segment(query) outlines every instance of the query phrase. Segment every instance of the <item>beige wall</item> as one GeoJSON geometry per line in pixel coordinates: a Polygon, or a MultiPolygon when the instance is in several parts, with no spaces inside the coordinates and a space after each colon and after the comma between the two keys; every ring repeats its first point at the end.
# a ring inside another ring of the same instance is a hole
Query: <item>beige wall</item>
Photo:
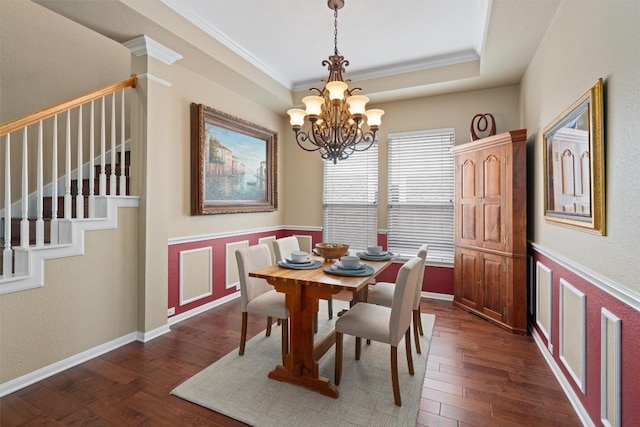
{"type": "MultiPolygon", "coordinates": [[[[492,113],[495,117],[498,133],[520,128],[519,97],[519,86],[508,86],[498,88],[385,103],[370,106],[385,109],[381,129],[378,135],[379,145],[379,194],[378,229],[387,228],[386,189],[387,149],[386,140],[389,133],[454,127],[456,137],[456,144],[470,142],[469,129],[472,118],[478,113],[492,113]]],[[[308,153],[298,148],[293,138],[293,132],[287,127],[284,137],[287,144],[285,151],[285,174],[287,178],[283,191],[294,202],[285,204],[285,224],[297,226],[322,226],[322,165],[319,153],[308,153]]]]}
{"type": "Polygon", "coordinates": [[[524,127],[528,128],[529,178],[529,238],[535,243],[560,256],[573,261],[609,281],[633,292],[640,292],[640,264],[638,260],[640,225],[638,218],[640,200],[635,191],[640,180],[640,151],[638,143],[640,132],[640,80],[640,38],[637,33],[640,20],[640,1],[582,1],[562,3],[521,84],[524,127]],[[547,223],[543,219],[543,173],[542,130],[600,78],[605,80],[605,157],[606,237],[598,236],[547,223]]]}
{"type": "Polygon", "coordinates": [[[3,383],[132,333],[136,331],[137,312],[135,280],[138,265],[130,260],[135,260],[137,208],[120,208],[118,216],[118,226],[117,230],[91,231],[85,233],[85,255],[45,261],[45,283],[42,287],[20,292],[0,295],[0,383],[3,383]]]}
{"type": "MultiPolygon", "coordinates": [[[[136,231],[137,209],[120,209],[118,230],[86,232],[85,255],[45,261],[45,286],[36,289],[0,296],[0,384],[136,331],[136,231]]],[[[123,47],[29,1],[3,1],[0,6],[0,119],[2,123],[128,77],[130,73],[129,52],[123,47]]],[[[4,174],[0,172],[0,189],[4,186],[4,174]]]]}

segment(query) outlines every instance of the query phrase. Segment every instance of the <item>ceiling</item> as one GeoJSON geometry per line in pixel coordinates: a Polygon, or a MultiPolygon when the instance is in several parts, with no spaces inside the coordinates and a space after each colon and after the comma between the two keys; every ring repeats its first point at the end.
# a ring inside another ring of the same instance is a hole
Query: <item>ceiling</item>
{"type": "MultiPolygon", "coordinates": [[[[338,11],[338,51],[350,62],[344,75],[360,87],[375,102],[390,101],[415,97],[518,84],[548,27],[561,0],[402,0],[345,0],[345,6],[338,11]]],[[[204,73],[233,69],[246,77],[224,83],[231,89],[240,92],[250,90],[253,96],[264,94],[266,104],[281,110],[296,102],[329,74],[322,62],[334,51],[334,15],[325,0],[123,0],[80,2],[73,0],[33,0],[39,4],[122,43],[144,34],[181,54],[184,66],[201,69],[204,73]]]]}

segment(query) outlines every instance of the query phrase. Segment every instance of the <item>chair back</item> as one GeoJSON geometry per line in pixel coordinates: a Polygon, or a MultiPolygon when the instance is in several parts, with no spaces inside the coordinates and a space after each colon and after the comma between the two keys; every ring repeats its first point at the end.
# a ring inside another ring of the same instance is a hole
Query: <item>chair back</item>
{"type": "Polygon", "coordinates": [[[281,261],[285,259],[285,258],[289,258],[292,252],[300,250],[298,239],[294,236],[291,236],[279,239],[273,241],[273,246],[276,258],[276,261],[281,261]]]}
{"type": "Polygon", "coordinates": [[[390,345],[397,346],[399,342],[404,336],[411,323],[412,315],[413,302],[420,268],[424,266],[424,261],[418,257],[413,257],[402,266],[397,275],[396,282],[391,310],[389,330],[390,330],[390,345]]]}
{"type": "Polygon", "coordinates": [[[249,276],[249,272],[265,268],[272,265],[272,259],[269,247],[265,244],[259,244],[236,250],[236,257],[240,281],[241,299],[241,310],[246,312],[246,307],[248,303],[258,296],[275,288],[264,279],[249,276]]]}
{"type": "Polygon", "coordinates": [[[425,268],[426,266],[426,261],[428,249],[428,244],[423,244],[420,248],[417,256],[423,260],[419,273],[417,280],[417,285],[415,291],[415,295],[413,305],[413,310],[418,310],[420,305],[422,287],[423,285],[425,268]]]}

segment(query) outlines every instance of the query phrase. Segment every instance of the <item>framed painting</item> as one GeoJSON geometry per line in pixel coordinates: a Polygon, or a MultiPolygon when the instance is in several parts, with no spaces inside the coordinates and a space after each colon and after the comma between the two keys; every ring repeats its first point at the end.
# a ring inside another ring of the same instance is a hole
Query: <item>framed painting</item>
{"type": "Polygon", "coordinates": [[[557,118],[543,130],[544,160],[544,187],[545,191],[544,216],[546,221],[605,236],[604,146],[603,81],[601,78],[557,118]]]}
{"type": "Polygon", "coordinates": [[[277,134],[273,131],[201,104],[191,103],[191,155],[192,159],[191,198],[191,215],[200,215],[257,212],[269,212],[277,210],[277,134]]]}

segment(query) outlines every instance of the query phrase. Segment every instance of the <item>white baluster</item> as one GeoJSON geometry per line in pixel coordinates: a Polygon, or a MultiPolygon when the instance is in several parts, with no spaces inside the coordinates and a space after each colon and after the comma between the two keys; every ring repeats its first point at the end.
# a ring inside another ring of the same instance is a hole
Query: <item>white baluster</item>
{"type": "Polygon", "coordinates": [[[121,145],[120,168],[120,179],[119,186],[120,188],[119,195],[127,195],[126,189],[125,162],[125,98],[125,93],[123,88],[121,91],[121,145]]]}
{"type": "Polygon", "coordinates": [[[106,160],[105,153],[106,138],[105,134],[105,98],[103,95],[102,99],[101,118],[101,154],[100,158],[101,160],[99,196],[106,196],[106,181],[105,164],[106,160]]]}
{"type": "Polygon", "coordinates": [[[27,127],[23,127],[23,134],[22,157],[23,160],[22,171],[22,213],[20,241],[20,246],[25,249],[28,248],[30,239],[29,232],[28,209],[28,160],[27,127]]]}
{"type": "Polygon", "coordinates": [[[52,179],[51,184],[52,188],[51,193],[51,208],[50,239],[50,244],[58,244],[59,240],[58,219],[58,117],[56,114],[53,118],[53,130],[52,135],[53,139],[52,144],[52,179]]]}
{"type": "Polygon", "coordinates": [[[70,119],[70,110],[67,111],[66,129],[66,133],[65,156],[65,183],[64,206],[64,219],[71,219],[72,213],[72,201],[70,188],[71,186],[71,142],[70,119]]]}
{"type": "Polygon", "coordinates": [[[36,246],[40,247],[44,245],[44,231],[43,208],[43,123],[41,119],[38,124],[37,160],[37,174],[36,191],[37,197],[36,204],[37,208],[36,231],[36,246]]]}
{"type": "Polygon", "coordinates": [[[91,103],[90,116],[90,131],[89,156],[90,160],[89,169],[89,200],[88,205],[89,209],[88,216],[90,218],[95,218],[95,196],[94,192],[95,174],[94,131],[95,133],[94,123],[95,119],[94,112],[94,102],[92,99],[91,103]]]}
{"type": "Polygon", "coordinates": [[[10,134],[6,134],[5,155],[4,192],[5,197],[4,202],[5,209],[4,228],[4,235],[3,266],[3,276],[7,278],[12,276],[13,252],[11,248],[11,221],[12,217],[11,212],[11,181],[10,134]]]}
{"type": "Polygon", "coordinates": [[[111,112],[111,138],[110,161],[110,190],[109,194],[112,196],[116,196],[116,178],[115,174],[116,156],[116,115],[115,104],[116,102],[115,93],[116,92],[112,93],[111,112]]]}
{"type": "Polygon", "coordinates": [[[84,208],[83,185],[83,120],[82,105],[80,105],[78,109],[78,124],[77,147],[77,173],[76,180],[77,184],[76,205],[76,218],[84,218],[84,208]]]}

